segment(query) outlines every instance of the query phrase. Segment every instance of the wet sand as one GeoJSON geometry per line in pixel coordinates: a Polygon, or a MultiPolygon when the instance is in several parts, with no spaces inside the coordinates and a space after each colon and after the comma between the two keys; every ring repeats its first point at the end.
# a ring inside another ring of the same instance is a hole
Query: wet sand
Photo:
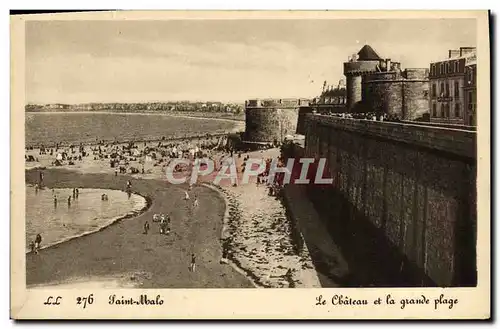
{"type": "MultiPolygon", "coordinates": [[[[184,191],[187,187],[183,185],[172,185],[157,179],[134,179],[127,175],[93,174],[83,174],[63,169],[46,169],[44,178],[45,186],[59,188],[76,186],[91,188],[103,188],[124,189],[127,180],[132,180],[132,191],[147,197],[152,201],[149,209],[134,219],[118,222],[99,232],[68,241],[40,251],[38,255],[26,254],[27,286],[37,286],[46,284],[80,282],[84,280],[96,281],[116,278],[125,286],[131,285],[143,288],[233,288],[253,287],[252,283],[244,276],[228,265],[220,263],[222,252],[220,237],[225,209],[224,200],[217,192],[202,186],[195,186],[192,192],[198,195],[199,207],[194,209],[191,202],[183,200],[184,191]],[[171,214],[171,234],[167,236],[159,234],[158,224],[152,222],[152,214],[161,212],[171,214]],[[195,253],[197,261],[197,269],[194,273],[189,271],[189,266],[191,253],[195,253]],[[148,234],[143,234],[143,226],[145,219],[149,221],[151,229],[148,234]]],[[[26,183],[34,183],[38,178],[38,170],[26,171],[26,183]]]]}

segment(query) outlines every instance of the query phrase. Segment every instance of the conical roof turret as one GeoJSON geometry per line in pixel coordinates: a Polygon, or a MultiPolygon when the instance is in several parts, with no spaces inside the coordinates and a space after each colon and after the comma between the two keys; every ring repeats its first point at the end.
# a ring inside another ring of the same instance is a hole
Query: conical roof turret
{"type": "Polygon", "coordinates": [[[371,46],[367,45],[366,45],[362,47],[358,53],[358,61],[366,61],[381,60],[381,57],[375,52],[371,46]]]}

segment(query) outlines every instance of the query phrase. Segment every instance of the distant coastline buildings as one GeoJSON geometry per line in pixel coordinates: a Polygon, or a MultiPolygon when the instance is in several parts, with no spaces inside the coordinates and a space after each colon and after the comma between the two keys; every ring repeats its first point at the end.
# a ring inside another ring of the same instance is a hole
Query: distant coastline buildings
{"type": "Polygon", "coordinates": [[[139,112],[170,111],[205,112],[218,112],[240,114],[244,112],[243,104],[237,103],[209,102],[171,101],[173,102],[153,102],[131,103],[93,103],[71,104],[29,104],[25,106],[25,110],[29,112],[64,111],[107,111],[130,112],[139,112]]]}

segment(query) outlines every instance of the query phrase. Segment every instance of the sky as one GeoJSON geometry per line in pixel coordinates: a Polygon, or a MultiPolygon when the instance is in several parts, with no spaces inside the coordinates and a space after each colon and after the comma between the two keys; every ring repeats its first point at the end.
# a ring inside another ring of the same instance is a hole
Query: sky
{"type": "Polygon", "coordinates": [[[441,19],[329,20],[247,20],[85,21],[26,21],[26,98],[28,103],[140,102],[177,100],[239,102],[254,98],[278,98],[299,97],[310,98],[320,95],[324,80],[335,87],[343,77],[342,64],[365,44],[369,44],[381,57],[401,62],[403,68],[429,67],[430,62],[446,58],[449,50],[464,46],[476,46],[476,27],[474,19],[441,19]]]}

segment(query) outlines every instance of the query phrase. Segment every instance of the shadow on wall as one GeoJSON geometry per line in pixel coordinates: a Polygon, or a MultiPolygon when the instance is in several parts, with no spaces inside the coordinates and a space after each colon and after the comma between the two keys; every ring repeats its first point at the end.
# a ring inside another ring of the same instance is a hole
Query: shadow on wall
{"type": "Polygon", "coordinates": [[[382,229],[375,228],[366,217],[352,206],[349,201],[331,186],[325,187],[309,186],[308,194],[316,209],[320,215],[332,238],[339,247],[349,266],[350,273],[339,282],[344,286],[353,287],[416,287],[421,286],[432,287],[437,285],[417,267],[409,261],[394,247],[389,244],[382,229]]]}

